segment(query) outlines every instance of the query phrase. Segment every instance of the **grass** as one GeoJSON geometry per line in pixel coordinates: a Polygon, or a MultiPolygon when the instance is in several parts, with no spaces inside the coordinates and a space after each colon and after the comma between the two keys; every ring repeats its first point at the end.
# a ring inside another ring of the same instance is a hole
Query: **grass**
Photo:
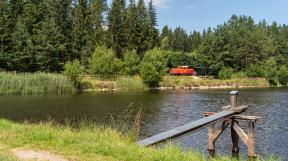
{"type": "Polygon", "coordinates": [[[166,76],[160,84],[161,87],[170,87],[177,88],[186,87],[191,88],[196,87],[194,88],[203,87],[217,87],[221,88],[230,87],[269,87],[269,84],[267,80],[263,78],[243,78],[226,80],[214,79],[205,78],[195,79],[193,77],[183,76],[176,77],[174,76],[166,76]]]}
{"type": "MultiPolygon", "coordinates": [[[[105,128],[100,126],[84,125],[77,129],[73,129],[65,126],[53,125],[53,123],[48,123],[32,124],[24,123],[20,124],[5,120],[0,120],[0,144],[7,146],[11,149],[15,148],[19,148],[37,150],[44,150],[52,152],[55,154],[63,156],[68,160],[83,161],[137,161],[135,160],[148,161],[205,161],[206,159],[204,155],[196,152],[185,152],[178,148],[173,146],[169,146],[165,148],[158,149],[152,148],[143,148],[138,146],[133,138],[118,132],[108,127],[105,128]]],[[[218,157],[220,158],[211,159],[211,161],[230,161],[234,159],[226,157],[218,157]]],[[[12,157],[2,151],[0,154],[0,158],[8,158],[12,161],[14,161],[12,157]]]]}
{"type": "Polygon", "coordinates": [[[73,93],[77,92],[73,84],[70,80],[70,79],[60,74],[38,73],[22,73],[4,72],[0,72],[0,95],[39,95],[56,94],[73,93]]]}
{"type": "Polygon", "coordinates": [[[120,89],[124,91],[131,91],[144,90],[148,88],[144,85],[144,84],[139,76],[132,76],[134,77],[128,76],[120,76],[111,80],[103,80],[99,78],[88,76],[87,76],[83,78],[80,84],[81,84],[81,88],[85,90],[99,91],[104,90],[104,91],[109,90],[111,90],[120,89]]]}

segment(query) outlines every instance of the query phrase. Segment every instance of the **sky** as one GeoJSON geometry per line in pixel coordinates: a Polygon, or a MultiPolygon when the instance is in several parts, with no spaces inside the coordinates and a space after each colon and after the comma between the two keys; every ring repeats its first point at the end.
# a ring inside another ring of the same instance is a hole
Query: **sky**
{"type": "Polygon", "coordinates": [[[288,0],[154,0],[157,7],[158,17],[158,24],[160,29],[166,24],[170,27],[174,28],[180,26],[184,28],[188,31],[192,31],[194,30],[201,31],[206,28],[210,26],[213,28],[220,24],[224,23],[226,21],[234,14],[239,15],[243,15],[252,16],[256,22],[265,19],[269,23],[275,21],[282,24],[288,24],[288,0]]]}
{"type": "Polygon", "coordinates": [[[195,30],[200,31],[209,27],[209,26],[213,28],[220,24],[224,23],[226,21],[234,14],[239,15],[243,15],[252,16],[256,22],[265,19],[269,23],[275,21],[282,24],[288,24],[288,0],[153,0],[155,5],[157,9],[158,17],[158,28],[161,29],[164,25],[168,25],[169,27],[174,28],[180,26],[190,32],[195,30]]]}

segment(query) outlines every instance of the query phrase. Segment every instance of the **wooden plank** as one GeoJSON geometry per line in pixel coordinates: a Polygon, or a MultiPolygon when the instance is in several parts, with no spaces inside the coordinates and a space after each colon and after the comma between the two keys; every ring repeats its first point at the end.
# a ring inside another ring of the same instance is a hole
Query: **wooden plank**
{"type": "Polygon", "coordinates": [[[242,141],[243,141],[246,146],[248,145],[247,140],[248,140],[248,136],[247,135],[244,131],[244,130],[240,128],[238,124],[234,122],[233,127],[233,128],[237,133],[242,141]]]}
{"type": "Polygon", "coordinates": [[[246,120],[257,121],[261,119],[262,118],[258,116],[254,116],[242,115],[236,115],[232,118],[242,120],[246,120]]]}
{"type": "Polygon", "coordinates": [[[232,110],[228,110],[217,113],[208,117],[203,118],[198,120],[184,125],[165,132],[159,134],[143,140],[138,142],[137,143],[141,146],[148,146],[156,144],[167,140],[172,139],[181,135],[187,134],[188,133],[193,132],[208,126],[219,121],[226,120],[224,119],[230,118],[234,115],[242,112],[248,108],[247,106],[239,106],[235,111],[232,110]]]}

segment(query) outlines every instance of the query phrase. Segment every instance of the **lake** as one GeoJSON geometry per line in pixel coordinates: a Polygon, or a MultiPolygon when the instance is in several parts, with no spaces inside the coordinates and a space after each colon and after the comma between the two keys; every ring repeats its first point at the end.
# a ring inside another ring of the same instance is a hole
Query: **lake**
{"type": "MultiPolygon", "coordinates": [[[[0,96],[0,117],[15,121],[21,121],[26,120],[36,122],[41,121],[54,120],[60,123],[70,122],[76,124],[81,120],[90,121],[101,124],[110,124],[116,126],[124,123],[132,124],[136,112],[141,110],[143,111],[142,122],[139,139],[145,138],[201,118],[204,111],[220,111],[222,106],[229,104],[229,90],[173,90],[169,91],[122,92],[112,92],[92,94],[84,94],[60,96],[0,96]]],[[[288,95],[288,89],[284,88],[272,88],[268,89],[240,89],[239,104],[244,104],[250,106],[245,114],[257,115],[262,117],[261,121],[256,123],[256,152],[261,155],[273,154],[282,158],[288,158],[288,95]]],[[[191,149],[202,152],[207,152],[207,128],[195,133],[183,136],[172,141],[185,149],[191,149]]],[[[230,132],[229,127],[216,142],[216,153],[221,154],[230,155],[231,147],[230,132]]],[[[240,154],[246,157],[246,149],[241,142],[240,154]]],[[[243,122],[240,126],[247,127],[247,125],[243,122]]]]}

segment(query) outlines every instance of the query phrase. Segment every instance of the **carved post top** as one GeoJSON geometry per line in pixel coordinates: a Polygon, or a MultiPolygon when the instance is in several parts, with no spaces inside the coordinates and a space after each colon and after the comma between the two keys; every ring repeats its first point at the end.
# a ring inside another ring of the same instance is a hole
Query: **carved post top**
{"type": "Polygon", "coordinates": [[[230,104],[232,109],[236,108],[237,106],[237,101],[238,93],[240,92],[236,91],[231,91],[230,94],[230,104]]]}

